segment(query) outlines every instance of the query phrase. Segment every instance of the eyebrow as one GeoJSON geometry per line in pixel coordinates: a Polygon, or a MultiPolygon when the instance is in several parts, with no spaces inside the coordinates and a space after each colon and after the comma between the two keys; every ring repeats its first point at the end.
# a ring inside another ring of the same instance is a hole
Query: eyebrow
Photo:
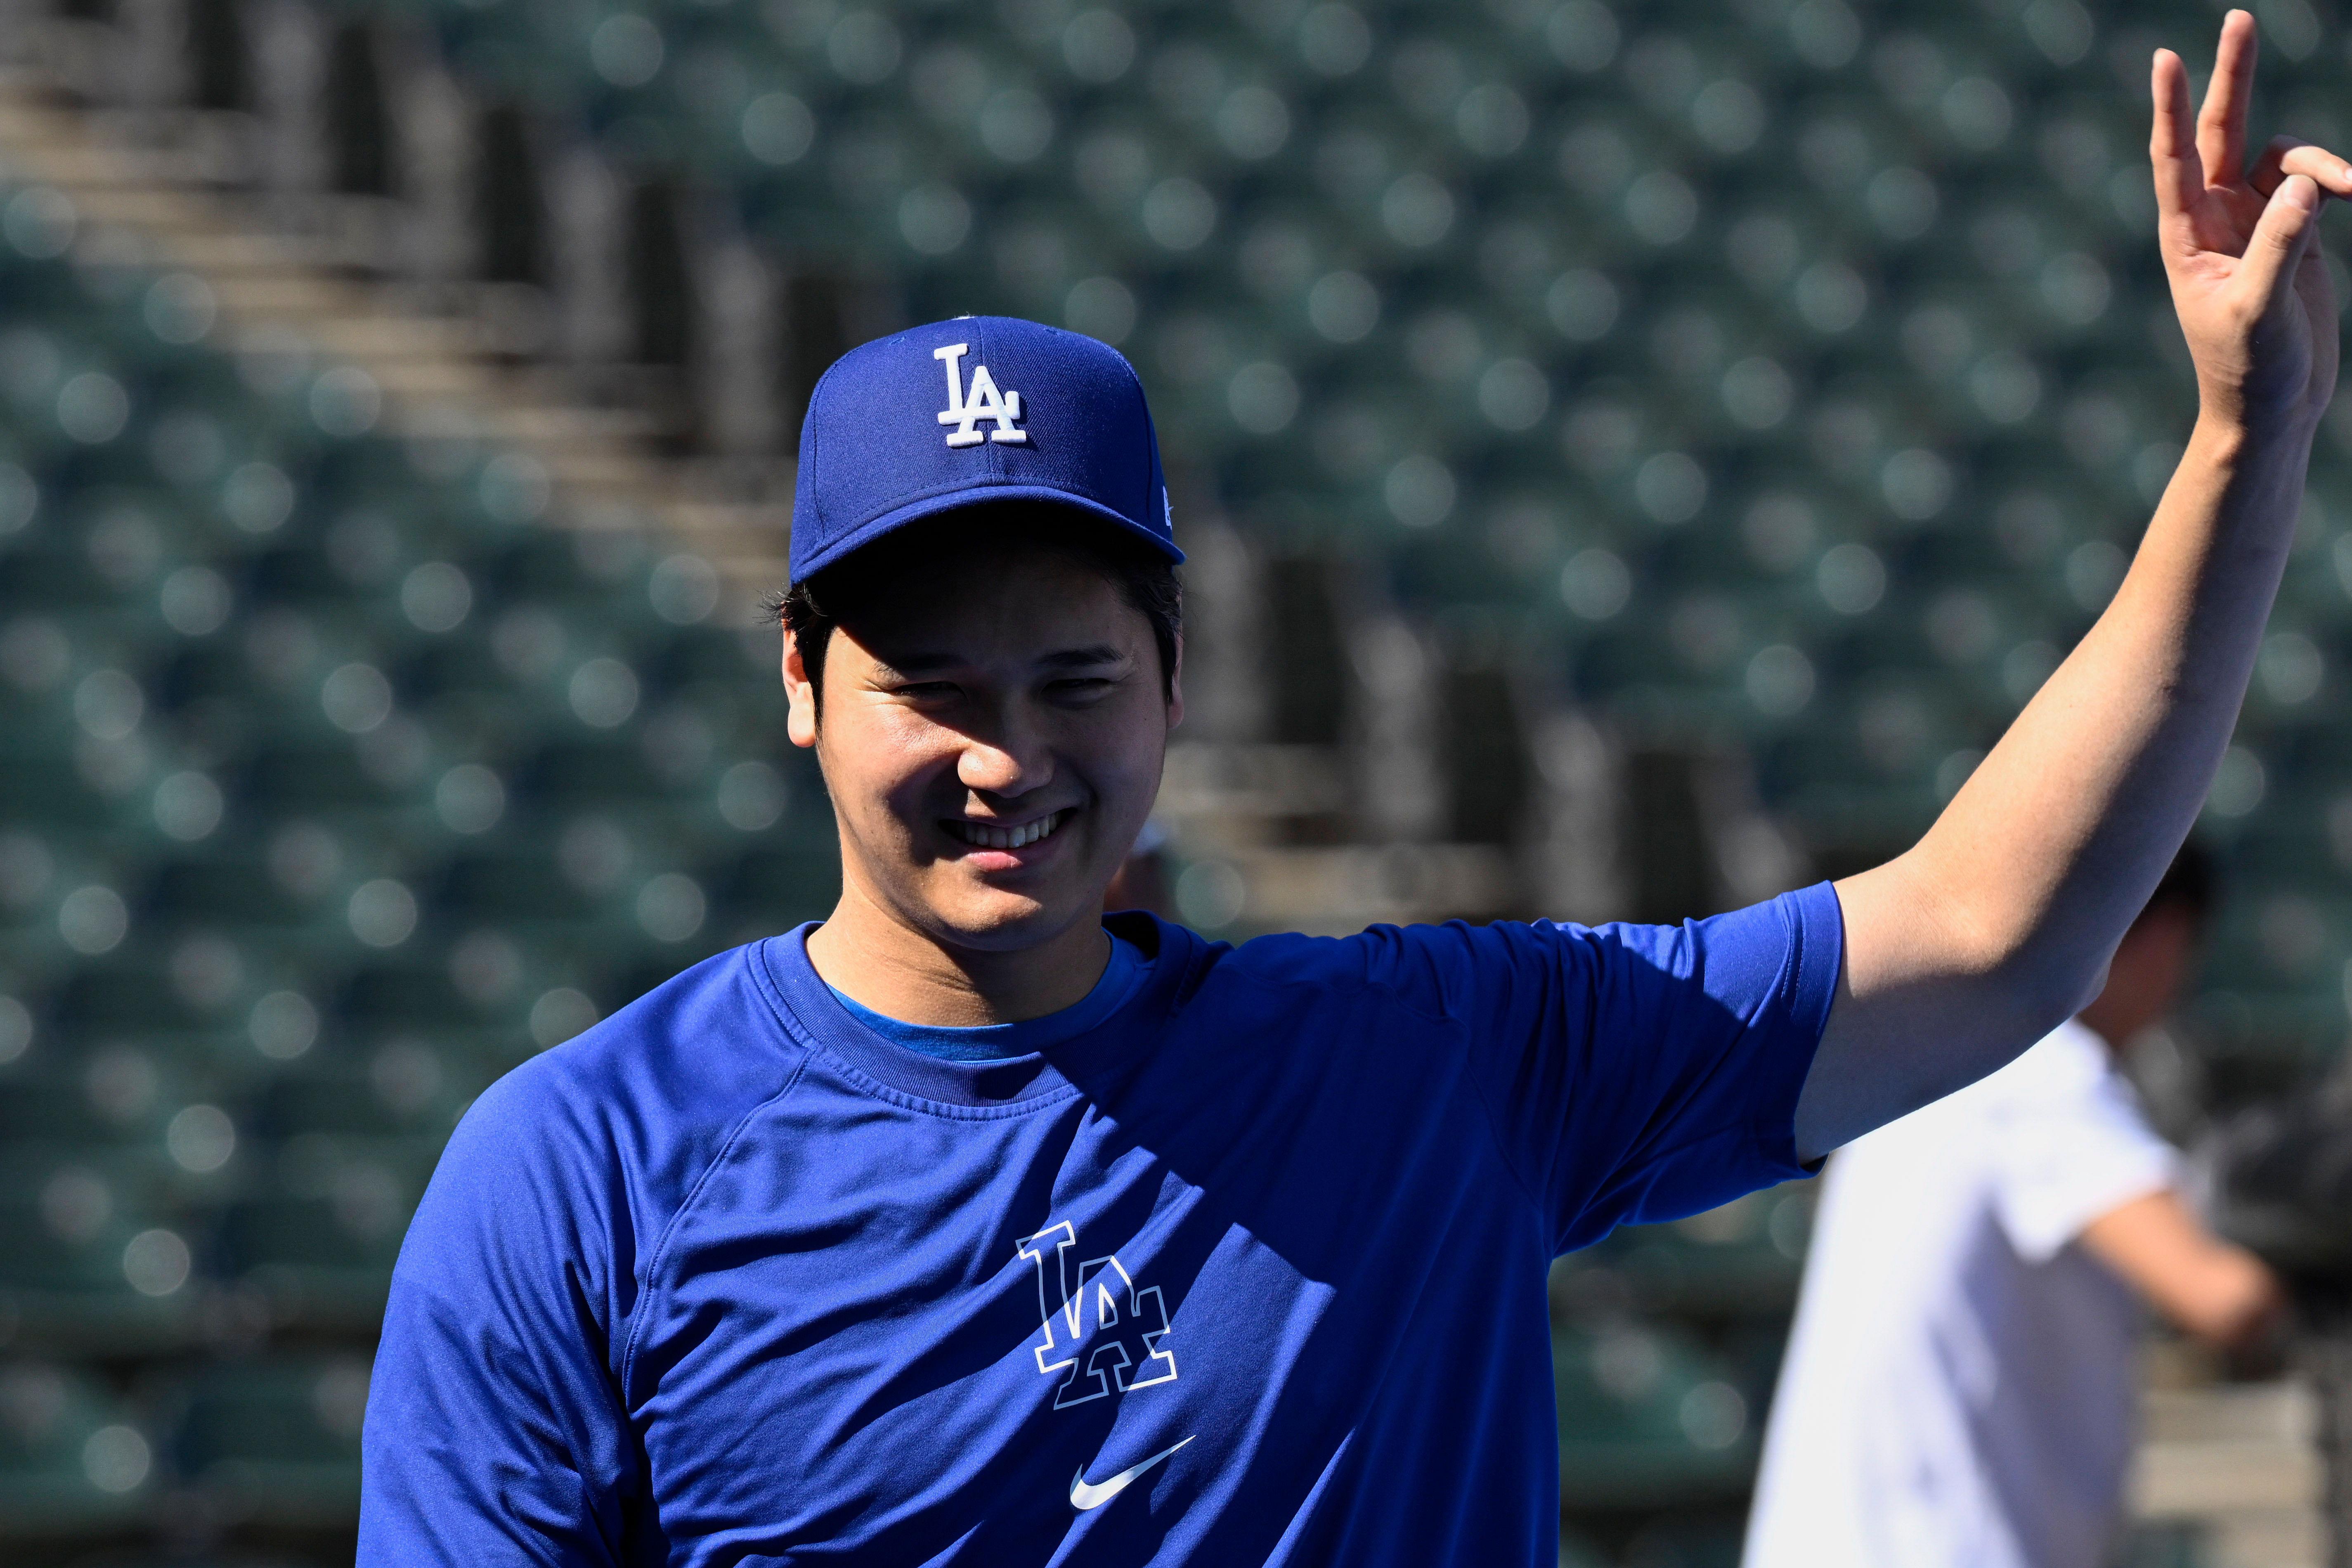
{"type": "MultiPolygon", "coordinates": [[[[940,650],[913,653],[893,660],[878,661],[877,673],[886,679],[912,677],[961,666],[968,661],[952,652],[940,650]]],[[[1058,650],[1043,656],[1037,662],[1047,668],[1060,669],[1086,668],[1123,662],[1129,657],[1111,644],[1096,644],[1058,650]]]]}
{"type": "Polygon", "coordinates": [[[1046,656],[1039,662],[1052,668],[1077,668],[1121,662],[1128,656],[1111,645],[1097,644],[1059,651],[1046,656]]]}

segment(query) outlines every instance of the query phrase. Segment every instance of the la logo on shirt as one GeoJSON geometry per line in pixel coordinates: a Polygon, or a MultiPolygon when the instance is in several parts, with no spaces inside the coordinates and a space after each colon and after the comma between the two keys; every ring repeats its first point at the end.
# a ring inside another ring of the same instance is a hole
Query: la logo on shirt
{"type": "Polygon", "coordinates": [[[1016,1255],[1032,1262],[1037,1273],[1042,1340],[1031,1348],[1040,1373],[1060,1377],[1053,1406],[1058,1409],[1177,1380],[1178,1373],[1173,1352],[1163,1347],[1171,1327],[1160,1287],[1139,1287],[1115,1254],[1087,1259],[1071,1266],[1078,1246],[1075,1226],[1065,1220],[1020,1241],[1016,1255]]]}

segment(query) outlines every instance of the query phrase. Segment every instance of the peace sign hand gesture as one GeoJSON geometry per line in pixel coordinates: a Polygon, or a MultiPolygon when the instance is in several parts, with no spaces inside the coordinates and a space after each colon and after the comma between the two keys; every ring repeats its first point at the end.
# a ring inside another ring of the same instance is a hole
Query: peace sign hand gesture
{"type": "Polygon", "coordinates": [[[2273,435],[2284,428],[2308,435],[2333,393],[2338,361],[2337,310],[2316,237],[2318,210],[2325,196],[2352,197],[2352,165],[2332,153],[2284,135],[2271,142],[2251,169],[2246,168],[2246,121],[2256,57],[2256,26],[2247,12],[2233,9],[2223,21],[2214,73],[2192,136],[2188,72],[2177,53],[2160,48],[2154,57],[2151,153],[2159,213],[2159,241],[2176,310],[2194,362],[2204,411],[2273,435]]]}

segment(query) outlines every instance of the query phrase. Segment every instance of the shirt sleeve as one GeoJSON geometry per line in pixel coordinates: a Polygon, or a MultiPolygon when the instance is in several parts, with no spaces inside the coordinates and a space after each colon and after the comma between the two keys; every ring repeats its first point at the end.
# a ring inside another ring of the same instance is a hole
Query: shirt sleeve
{"type": "Polygon", "coordinates": [[[1559,1251],[1591,1243],[1620,1223],[1671,1219],[1712,1207],[1750,1190],[1811,1173],[1795,1153],[1793,1112],[1836,990],[1843,931],[1834,891],[1824,882],[1738,911],[1673,927],[1622,924],[1592,928],[1550,922],[1422,928],[1418,952],[1395,954],[1403,986],[1429,996],[1463,1029],[1468,1066],[1509,1164],[1547,1216],[1559,1251]]]}
{"type": "Polygon", "coordinates": [[[2179,1175],[2179,1154],[2149,1128],[2127,1083],[2107,1060],[2105,1047],[2078,1026],[2070,1026],[2038,1044],[2003,1073],[2000,1100],[1990,1115],[1990,1161],[1996,1215],[2013,1248],[2029,1262],[2045,1262],[2082,1234],[2091,1222],[2132,1200],[2175,1186],[2179,1175]]]}
{"type": "Polygon", "coordinates": [[[574,1171],[583,1132],[515,1082],[520,1073],[492,1088],[457,1131],[411,1226],[395,1271],[362,1432],[363,1474],[358,1562],[365,1568],[425,1563],[579,1568],[618,1561],[634,1453],[613,1379],[604,1365],[607,1253],[586,1217],[595,1211],[574,1171]]]}

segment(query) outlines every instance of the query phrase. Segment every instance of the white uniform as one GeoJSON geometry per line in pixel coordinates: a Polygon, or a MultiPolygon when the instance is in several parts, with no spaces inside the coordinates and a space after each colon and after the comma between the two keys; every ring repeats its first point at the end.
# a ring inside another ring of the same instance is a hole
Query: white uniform
{"type": "Polygon", "coordinates": [[[2137,1197],[2178,1184],[2178,1156],[2153,1132],[2101,1039],[2070,1022],[1991,1077],[1857,1141],[1832,1160],[1772,1415],[1748,1533],[1746,1568],[2096,1568],[2116,1521],[2134,1424],[2137,1304],[2126,1285],[2074,1242],[2091,1221],[2137,1197]]]}

